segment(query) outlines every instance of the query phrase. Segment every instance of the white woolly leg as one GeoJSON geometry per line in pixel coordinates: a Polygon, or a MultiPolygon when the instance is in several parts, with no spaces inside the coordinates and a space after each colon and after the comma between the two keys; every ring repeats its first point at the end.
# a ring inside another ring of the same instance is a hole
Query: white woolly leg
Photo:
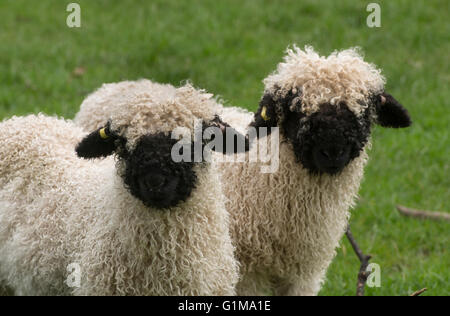
{"type": "Polygon", "coordinates": [[[250,273],[242,276],[237,286],[237,296],[265,296],[269,295],[282,296],[317,296],[322,284],[323,276],[322,278],[323,273],[312,279],[306,280],[298,276],[282,277],[274,277],[266,273],[250,273]]]}
{"type": "Polygon", "coordinates": [[[304,280],[298,277],[293,280],[292,279],[288,280],[284,280],[279,282],[275,285],[275,295],[280,296],[317,296],[318,293],[321,287],[321,279],[317,278],[310,280],[304,280]]]}
{"type": "Polygon", "coordinates": [[[272,294],[271,284],[268,277],[260,273],[250,273],[242,276],[240,280],[237,285],[236,291],[238,296],[264,296],[272,294]]]}

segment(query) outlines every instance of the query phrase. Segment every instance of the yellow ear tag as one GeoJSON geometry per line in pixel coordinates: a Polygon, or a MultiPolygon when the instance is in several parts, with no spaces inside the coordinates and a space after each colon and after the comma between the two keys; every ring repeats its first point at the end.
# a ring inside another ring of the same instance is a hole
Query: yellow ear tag
{"type": "Polygon", "coordinates": [[[264,121],[266,121],[270,120],[270,117],[268,117],[266,111],[267,113],[267,108],[264,106],[262,109],[261,113],[261,117],[262,117],[264,121]]]}
{"type": "Polygon", "coordinates": [[[100,129],[99,133],[101,138],[104,139],[108,139],[109,137],[106,133],[105,128],[101,128],[103,129],[100,129]]]}

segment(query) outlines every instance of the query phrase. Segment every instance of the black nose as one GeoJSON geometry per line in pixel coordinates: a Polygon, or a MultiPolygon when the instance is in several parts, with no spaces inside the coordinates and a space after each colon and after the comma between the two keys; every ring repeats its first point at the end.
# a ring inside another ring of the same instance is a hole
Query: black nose
{"type": "Polygon", "coordinates": [[[346,145],[334,144],[327,143],[326,145],[322,144],[314,148],[313,153],[314,162],[317,169],[323,172],[330,174],[335,174],[342,170],[348,163],[350,159],[350,151],[351,147],[346,145]]]}
{"type": "Polygon", "coordinates": [[[140,197],[146,204],[159,208],[166,208],[175,205],[180,201],[176,199],[176,191],[180,179],[176,175],[170,174],[164,174],[158,171],[153,171],[143,175],[139,175],[137,178],[138,190],[140,197]]]}
{"type": "Polygon", "coordinates": [[[159,189],[161,189],[166,183],[166,178],[163,174],[157,173],[150,173],[146,175],[139,179],[140,183],[141,186],[149,188],[153,188],[154,190],[159,189]]]}
{"type": "Polygon", "coordinates": [[[331,147],[325,148],[320,149],[319,153],[326,159],[331,160],[339,160],[339,158],[343,156],[345,152],[345,148],[344,147],[340,147],[336,146],[335,147],[331,147]]]}

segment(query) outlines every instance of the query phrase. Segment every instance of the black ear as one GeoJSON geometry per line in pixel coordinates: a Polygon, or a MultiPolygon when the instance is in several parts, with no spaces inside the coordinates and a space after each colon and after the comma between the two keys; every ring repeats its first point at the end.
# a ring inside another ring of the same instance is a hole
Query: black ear
{"type": "Polygon", "coordinates": [[[389,94],[383,93],[377,96],[376,105],[376,109],[377,123],[384,127],[398,128],[402,128],[409,127],[412,123],[410,116],[406,108],[405,108],[393,97],[389,94]]]}
{"type": "Polygon", "coordinates": [[[254,121],[250,125],[251,127],[255,127],[257,131],[259,137],[258,128],[263,127],[276,127],[277,125],[276,113],[275,110],[276,102],[271,94],[266,93],[261,100],[259,104],[259,107],[257,111],[254,116],[254,121]]]}
{"type": "Polygon", "coordinates": [[[88,159],[106,157],[110,155],[115,151],[116,147],[115,141],[117,140],[117,136],[113,135],[110,130],[110,125],[109,123],[103,128],[101,128],[93,132],[88,135],[77,145],[76,150],[78,157],[88,159]]]}
{"type": "Polygon", "coordinates": [[[245,152],[249,150],[249,140],[248,136],[243,135],[233,128],[227,123],[223,121],[220,117],[216,115],[214,119],[210,123],[205,126],[208,127],[216,127],[220,129],[222,139],[221,144],[222,144],[221,148],[215,146],[211,148],[215,151],[223,152],[221,153],[225,154],[229,154],[240,153],[245,152]]]}

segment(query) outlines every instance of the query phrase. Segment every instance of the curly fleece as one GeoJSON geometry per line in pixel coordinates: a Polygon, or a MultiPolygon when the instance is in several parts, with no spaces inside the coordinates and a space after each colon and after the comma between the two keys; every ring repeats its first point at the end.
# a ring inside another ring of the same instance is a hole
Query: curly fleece
{"type": "MultiPolygon", "coordinates": [[[[296,160],[292,146],[281,134],[279,170],[272,174],[262,174],[260,163],[224,163],[219,165],[224,192],[227,198],[226,207],[231,217],[231,235],[236,247],[236,256],[240,264],[241,277],[237,290],[238,295],[264,295],[272,292],[278,295],[316,295],[324,279],[326,271],[334,256],[340,240],[346,228],[350,214],[348,209],[352,207],[358,191],[367,157],[365,150],[355,159],[337,176],[312,174],[300,164],[296,160]]],[[[253,114],[238,108],[223,108],[221,116],[240,131],[244,130],[253,119],[253,114]]],[[[251,151],[257,150],[257,144],[253,144],[251,151]]],[[[263,138],[257,141],[271,141],[263,138]]]]}
{"type": "Polygon", "coordinates": [[[312,47],[306,46],[303,51],[294,45],[292,49],[288,49],[284,61],[278,64],[276,71],[264,79],[265,93],[269,93],[278,98],[285,98],[289,93],[300,94],[301,102],[292,101],[292,110],[301,111],[308,115],[318,111],[321,104],[329,102],[334,105],[343,102],[358,116],[362,113],[367,106],[371,95],[383,92],[385,80],[378,68],[374,65],[364,61],[358,48],[336,51],[326,57],[316,53],[312,47]]]}
{"type": "Polygon", "coordinates": [[[192,138],[194,134],[194,120],[198,119],[207,122],[214,120],[216,103],[212,98],[212,94],[207,94],[203,90],[199,90],[188,84],[178,88],[171,85],[154,83],[149,80],[142,79],[138,81],[125,81],[117,83],[105,84],[85,99],[81,105],[80,110],[73,121],[88,131],[92,131],[106,124],[110,118],[113,123],[111,128],[127,139],[129,148],[133,148],[141,136],[146,134],[169,133],[178,128],[185,128],[190,131],[192,138]]]}
{"type": "Polygon", "coordinates": [[[237,280],[237,268],[228,229],[228,215],[224,207],[218,174],[213,165],[207,165],[196,170],[198,179],[196,188],[186,202],[164,211],[148,208],[125,189],[122,178],[117,172],[114,159],[110,157],[103,160],[85,160],[77,157],[74,148],[86,134],[73,124],[59,119],[39,115],[15,118],[0,123],[0,288],[7,287],[19,295],[228,295],[234,294],[237,280]],[[66,269],[70,263],[79,263],[81,270],[81,286],[72,288],[65,283],[69,273],[66,269]]]}

